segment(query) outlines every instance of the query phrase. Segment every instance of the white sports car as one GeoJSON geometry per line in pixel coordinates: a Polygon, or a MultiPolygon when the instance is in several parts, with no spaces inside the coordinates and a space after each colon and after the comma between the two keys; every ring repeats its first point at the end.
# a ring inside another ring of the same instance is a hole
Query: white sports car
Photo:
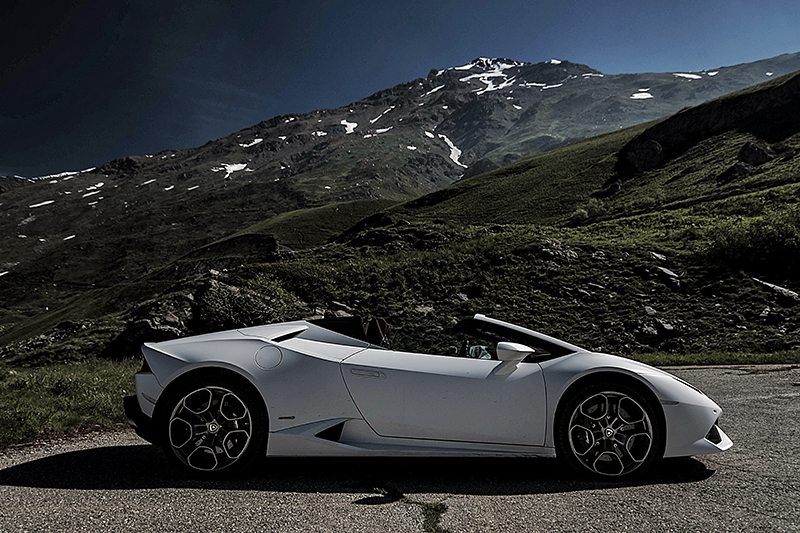
{"type": "Polygon", "coordinates": [[[183,470],[194,475],[215,476],[239,471],[260,456],[528,456],[559,457],[579,472],[601,477],[617,477],[642,472],[657,458],[717,453],[732,447],[731,439],[716,425],[722,409],[698,389],[663,371],[625,358],[588,351],[528,329],[476,314],[441,332],[448,336],[440,355],[394,351],[385,347],[385,322],[354,319],[287,322],[142,345],[145,366],[136,375],[136,395],[124,399],[128,421],[142,437],[164,448],[167,457],[183,470]]]}

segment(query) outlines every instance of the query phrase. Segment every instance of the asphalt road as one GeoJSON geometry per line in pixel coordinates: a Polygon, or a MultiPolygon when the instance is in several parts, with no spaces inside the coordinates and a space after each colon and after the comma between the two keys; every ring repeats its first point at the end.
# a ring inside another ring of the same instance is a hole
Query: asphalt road
{"type": "Polygon", "coordinates": [[[544,459],[268,459],[245,478],[221,482],[201,482],[184,479],[170,470],[159,450],[138,439],[133,432],[101,433],[70,440],[41,444],[0,453],[0,531],[104,531],[322,531],[326,532],[425,531],[555,531],[703,531],[800,531],[800,366],[788,367],[735,367],[670,370],[702,389],[725,409],[721,424],[734,442],[734,448],[721,455],[663,461],[646,479],[633,482],[601,483],[574,479],[556,461],[544,459]]]}

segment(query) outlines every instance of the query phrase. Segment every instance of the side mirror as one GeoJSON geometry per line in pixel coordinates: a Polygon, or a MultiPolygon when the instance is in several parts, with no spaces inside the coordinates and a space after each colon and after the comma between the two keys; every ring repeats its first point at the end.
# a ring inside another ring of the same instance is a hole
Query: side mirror
{"type": "Polygon", "coordinates": [[[534,349],[522,344],[509,342],[499,342],[496,348],[497,356],[500,361],[513,361],[517,362],[521,361],[531,354],[536,352],[534,349]]]}

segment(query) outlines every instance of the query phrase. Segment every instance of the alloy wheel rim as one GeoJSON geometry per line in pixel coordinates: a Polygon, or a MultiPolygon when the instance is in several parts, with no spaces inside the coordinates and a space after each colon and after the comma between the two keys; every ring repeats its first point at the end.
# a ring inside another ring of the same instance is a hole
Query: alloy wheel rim
{"type": "Polygon", "coordinates": [[[177,457],[187,466],[200,471],[214,471],[229,467],[239,459],[248,447],[252,434],[252,418],[249,410],[244,402],[230,390],[220,387],[204,387],[195,390],[184,396],[177,404],[170,417],[168,428],[170,446],[177,457]]]}
{"type": "Polygon", "coordinates": [[[638,401],[622,393],[610,391],[605,391],[589,397],[579,404],[572,413],[569,424],[569,441],[572,452],[581,464],[592,472],[605,476],[616,476],[628,474],[640,467],[648,456],[653,443],[653,427],[649,415],[638,401]]]}

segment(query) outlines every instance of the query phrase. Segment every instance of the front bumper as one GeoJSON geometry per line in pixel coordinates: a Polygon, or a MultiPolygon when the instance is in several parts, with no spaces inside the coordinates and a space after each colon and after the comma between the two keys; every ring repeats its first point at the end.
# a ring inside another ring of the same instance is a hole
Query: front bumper
{"type": "Polygon", "coordinates": [[[142,438],[154,444],[158,444],[157,442],[154,422],[152,418],[145,415],[142,411],[136,395],[124,397],[123,402],[123,406],[128,423],[136,432],[142,438]]]}
{"type": "Polygon", "coordinates": [[[680,457],[720,453],[732,447],[733,443],[718,425],[721,409],[709,399],[705,399],[703,406],[688,403],[668,404],[662,404],[667,422],[667,444],[664,457],[680,457]]]}

